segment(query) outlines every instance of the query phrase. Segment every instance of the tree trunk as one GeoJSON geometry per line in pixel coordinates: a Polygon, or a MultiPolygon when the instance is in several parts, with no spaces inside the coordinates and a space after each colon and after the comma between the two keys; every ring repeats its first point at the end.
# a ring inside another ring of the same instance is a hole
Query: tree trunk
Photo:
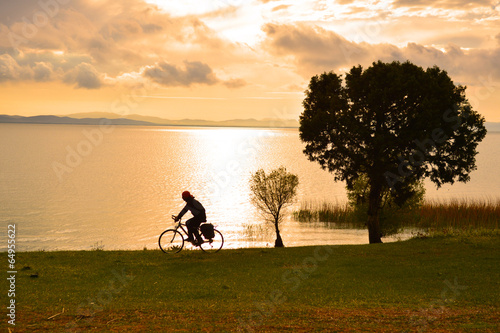
{"type": "Polygon", "coordinates": [[[279,231],[278,224],[276,221],[275,225],[276,233],[275,248],[278,247],[284,247],[284,245],[279,231]]]}
{"type": "Polygon", "coordinates": [[[382,187],[380,183],[376,181],[373,181],[370,187],[368,213],[368,220],[367,222],[369,234],[369,244],[382,243],[381,237],[382,235],[380,229],[379,216],[379,212],[381,204],[382,187]]]}

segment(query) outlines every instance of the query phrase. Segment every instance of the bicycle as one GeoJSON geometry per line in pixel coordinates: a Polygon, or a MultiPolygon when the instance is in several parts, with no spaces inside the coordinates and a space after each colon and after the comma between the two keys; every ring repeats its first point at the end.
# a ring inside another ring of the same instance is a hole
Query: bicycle
{"type": "MultiPolygon", "coordinates": [[[[165,253],[179,253],[184,247],[188,234],[187,230],[183,227],[187,227],[185,223],[182,223],[180,219],[173,229],[168,229],[162,232],[158,241],[160,249],[165,253]]],[[[214,237],[210,238],[206,238],[200,230],[202,225],[198,229],[203,240],[202,244],[197,245],[193,244],[195,247],[199,247],[203,252],[212,253],[218,252],[222,247],[224,243],[224,239],[221,232],[214,228],[214,237]]],[[[175,222],[176,216],[172,215],[172,218],[175,222]]]]}

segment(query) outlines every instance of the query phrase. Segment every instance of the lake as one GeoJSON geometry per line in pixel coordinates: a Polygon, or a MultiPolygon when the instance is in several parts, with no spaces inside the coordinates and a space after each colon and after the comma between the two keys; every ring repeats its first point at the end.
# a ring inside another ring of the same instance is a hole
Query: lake
{"type": "MultiPolygon", "coordinates": [[[[16,224],[16,246],[19,251],[44,250],[87,250],[98,247],[107,250],[157,248],[157,239],[162,230],[174,224],[169,216],[179,213],[183,206],[181,191],[188,190],[206,206],[208,219],[225,235],[225,248],[274,246],[274,232],[266,229],[261,217],[249,201],[249,179],[251,174],[262,167],[267,171],[282,165],[299,176],[298,200],[290,212],[304,201],[325,201],[342,203],[346,201],[344,183],[334,182],[332,175],[321,169],[317,163],[308,161],[302,152],[304,145],[299,141],[298,129],[206,128],[122,126],[109,127],[70,125],[0,124],[0,220],[4,228],[0,241],[7,245],[7,224],[16,224]]],[[[499,197],[500,181],[499,165],[500,133],[491,131],[479,146],[477,160],[478,169],[472,173],[470,182],[444,186],[438,190],[431,182],[426,182],[426,198],[444,200],[455,198],[480,199],[495,199],[499,197]]],[[[282,235],[285,246],[296,246],[326,244],[368,244],[367,230],[331,230],[324,225],[299,223],[288,218],[282,226],[282,235]]]]}

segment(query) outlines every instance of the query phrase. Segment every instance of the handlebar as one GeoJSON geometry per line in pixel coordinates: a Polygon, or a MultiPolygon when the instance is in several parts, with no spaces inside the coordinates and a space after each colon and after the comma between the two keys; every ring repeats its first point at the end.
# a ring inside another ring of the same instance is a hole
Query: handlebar
{"type": "Polygon", "coordinates": [[[176,221],[175,220],[176,220],[177,216],[173,215],[171,217],[174,221],[175,222],[178,222],[180,225],[182,221],[181,217],[178,221],[176,221]]]}

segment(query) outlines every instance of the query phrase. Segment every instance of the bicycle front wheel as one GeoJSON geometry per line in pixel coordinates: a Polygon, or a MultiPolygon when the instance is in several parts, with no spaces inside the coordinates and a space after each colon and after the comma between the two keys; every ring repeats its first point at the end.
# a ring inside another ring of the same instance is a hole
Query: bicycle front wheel
{"type": "Polygon", "coordinates": [[[213,253],[217,252],[222,248],[224,241],[222,234],[217,230],[214,230],[215,235],[214,238],[210,239],[204,239],[204,244],[203,242],[200,246],[201,248],[204,252],[213,253]]]}
{"type": "Polygon", "coordinates": [[[179,231],[172,229],[168,229],[161,234],[159,238],[159,246],[161,250],[165,253],[177,253],[181,251],[184,245],[184,240],[181,233],[179,231]]]}

